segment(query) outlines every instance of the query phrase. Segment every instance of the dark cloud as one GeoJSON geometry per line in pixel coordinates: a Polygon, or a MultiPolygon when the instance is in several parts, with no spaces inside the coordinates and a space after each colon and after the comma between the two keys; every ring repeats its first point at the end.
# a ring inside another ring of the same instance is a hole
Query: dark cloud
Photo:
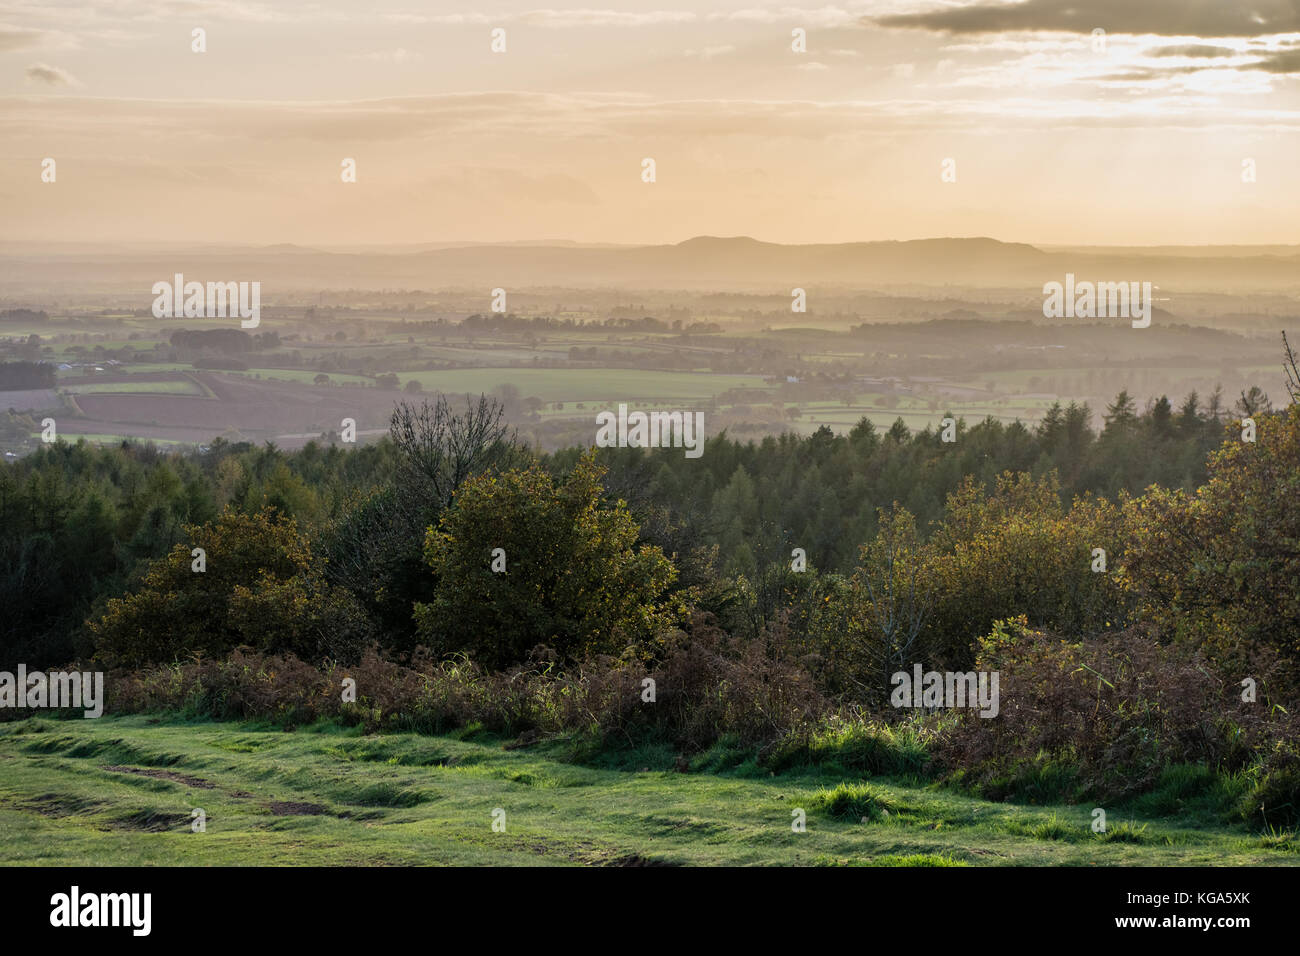
{"type": "Polygon", "coordinates": [[[1126,72],[1105,75],[1099,78],[1101,82],[1120,83],[1136,83],[1152,81],[1174,76],[1190,74],[1199,72],[1210,67],[1194,66],[1183,66],[1171,68],[1153,68],[1145,67],[1135,68],[1126,72]]]}
{"type": "MultiPolygon", "coordinates": [[[[1267,52],[1253,51],[1248,55],[1262,58],[1239,64],[1220,64],[1213,62],[1172,67],[1141,67],[1127,73],[1110,75],[1101,79],[1112,81],[1139,81],[1180,74],[1194,73],[1205,70],[1224,69],[1240,71],[1259,71],[1282,75],[1300,74],[1300,49],[1287,48],[1267,52]]],[[[1211,60],[1224,57],[1244,55],[1228,48],[1205,46],[1185,46],[1181,47],[1167,47],[1146,51],[1146,56],[1159,57],[1183,56],[1211,60]],[[1222,51],[1218,52],[1202,52],[1198,51],[1222,51]]]]}
{"type": "Polygon", "coordinates": [[[1275,74],[1300,74],[1300,50],[1287,50],[1274,53],[1257,62],[1239,67],[1242,69],[1257,70],[1275,74]]]}
{"type": "Polygon", "coordinates": [[[60,68],[41,63],[30,65],[26,70],[26,75],[29,80],[46,84],[52,86],[67,86],[76,85],[76,80],[68,73],[60,68]]]}
{"type": "Polygon", "coordinates": [[[975,34],[1017,31],[1090,33],[1098,27],[1112,34],[1152,34],[1164,36],[1247,37],[1300,31],[1300,0],[1095,0],[1025,0],[1019,3],[979,3],[968,6],[942,8],[927,12],[871,18],[873,23],[888,27],[916,28],[953,34],[975,34]]]}
{"type": "Polygon", "coordinates": [[[1236,56],[1239,52],[1227,47],[1208,45],[1176,45],[1157,48],[1145,51],[1145,55],[1155,57],[1174,57],[1215,58],[1236,56]]]}

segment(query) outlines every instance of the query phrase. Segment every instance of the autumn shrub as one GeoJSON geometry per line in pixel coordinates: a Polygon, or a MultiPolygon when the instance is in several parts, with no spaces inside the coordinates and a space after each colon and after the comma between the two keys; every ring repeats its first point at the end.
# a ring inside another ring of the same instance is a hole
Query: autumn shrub
{"type": "Polygon", "coordinates": [[[679,750],[694,751],[705,749],[726,734],[745,746],[770,742],[826,712],[827,706],[810,675],[800,666],[779,627],[750,641],[733,638],[705,616],[695,616],[687,632],[680,632],[649,676],[655,681],[657,701],[638,708],[630,725],[651,730],[654,736],[671,741],[679,750]]]}
{"type": "MultiPolygon", "coordinates": [[[[1175,763],[1198,763],[1229,773],[1250,767],[1271,741],[1294,737],[1295,727],[1288,711],[1260,699],[1244,702],[1237,674],[1224,674],[1202,653],[1186,646],[1157,644],[1146,634],[1133,630],[1076,641],[1029,627],[1024,617],[999,623],[981,643],[975,667],[1000,674],[1000,712],[994,720],[967,715],[936,743],[939,762],[996,799],[1037,786],[1044,796],[1112,798],[1130,796],[1152,788],[1165,768],[1175,763]]],[[[1276,687],[1276,662],[1261,662],[1256,677],[1263,697],[1276,687]]]]}
{"type": "Polygon", "coordinates": [[[774,640],[735,641],[707,619],[698,618],[676,635],[658,663],[647,666],[633,659],[598,657],[561,667],[559,657],[551,648],[535,647],[525,662],[503,671],[490,671],[464,657],[436,659],[423,650],[403,664],[386,658],[372,645],[354,663],[311,666],[291,655],[270,655],[242,647],[222,658],[192,660],[110,675],[108,707],[115,712],[178,711],[220,719],[263,719],[292,726],[332,717],[373,730],[410,730],[435,733],[473,724],[502,735],[579,733],[613,746],[635,740],[662,740],[684,752],[702,751],[726,735],[750,746],[777,739],[823,712],[825,705],[809,677],[784,655],[774,640]],[[343,700],[344,678],[355,681],[355,701],[343,700]]]}
{"type": "Polygon", "coordinates": [[[237,648],[224,658],[205,659],[200,654],[187,661],[109,674],[106,693],[109,710],[120,713],[174,711],[192,717],[207,717],[220,720],[263,719],[287,726],[310,722],[326,714],[336,712],[332,702],[338,697],[324,672],[291,655],[267,655],[245,648],[237,648]]]}
{"type": "Polygon", "coordinates": [[[1112,572],[1123,556],[1127,539],[1120,507],[1102,500],[1081,496],[1067,508],[1062,504],[1055,474],[1037,478],[1025,474],[999,476],[991,493],[969,478],[949,497],[943,520],[926,545],[922,575],[933,592],[933,603],[920,638],[935,662],[965,670],[975,655],[975,640],[998,620],[1024,614],[1033,623],[1076,638],[1124,628],[1129,623],[1131,599],[1112,572]],[[1101,569],[1095,549],[1105,552],[1106,570],[1101,569]]]}
{"type": "Polygon", "coordinates": [[[1208,481],[1193,494],[1154,488],[1127,505],[1127,520],[1133,531],[1123,576],[1142,614],[1170,638],[1185,641],[1239,667],[1255,649],[1271,649],[1290,662],[1292,680],[1300,676],[1300,486],[1300,403],[1279,413],[1257,413],[1255,441],[1242,441],[1240,422],[1230,423],[1225,443],[1208,458],[1208,481]]]}
{"type": "Polygon", "coordinates": [[[115,668],[173,662],[197,655],[210,658],[225,655],[238,646],[248,646],[269,654],[290,653],[309,660],[354,657],[370,640],[369,623],[351,593],[327,582],[306,538],[293,521],[268,508],[251,515],[227,509],[215,522],[185,528],[189,541],[176,545],[166,556],[151,563],[139,587],[124,597],[108,600],[104,614],[88,623],[97,661],[115,668]]]}
{"type": "Polygon", "coordinates": [[[543,643],[568,660],[623,653],[629,646],[651,643],[682,619],[685,594],[668,595],[677,570],[657,546],[638,543],[639,529],[624,503],[603,501],[602,468],[585,455],[565,479],[558,482],[538,466],[479,474],[461,485],[436,529],[429,529],[424,552],[433,577],[431,600],[414,606],[419,640],[439,654],[465,652],[487,667],[499,669],[522,663],[531,648],[543,643]]]}

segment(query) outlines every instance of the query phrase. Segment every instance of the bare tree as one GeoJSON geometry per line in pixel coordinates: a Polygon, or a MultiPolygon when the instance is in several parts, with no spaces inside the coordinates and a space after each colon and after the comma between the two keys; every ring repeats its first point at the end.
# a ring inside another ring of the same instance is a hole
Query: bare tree
{"type": "Polygon", "coordinates": [[[1286,387],[1292,403],[1300,401],[1300,368],[1297,364],[1297,355],[1289,344],[1285,330],[1282,334],[1285,355],[1283,368],[1286,375],[1286,387]]]}
{"type": "Polygon", "coordinates": [[[1222,385],[1217,383],[1206,404],[1206,420],[1217,423],[1223,416],[1224,410],[1223,406],[1222,385]]]}
{"type": "Polygon", "coordinates": [[[454,414],[445,396],[439,395],[432,402],[426,399],[417,405],[403,401],[396,404],[390,421],[390,436],[398,452],[401,471],[397,486],[405,498],[414,493],[428,497],[438,511],[448,506],[456,489],[471,475],[511,458],[517,446],[516,436],[504,420],[505,409],[502,402],[481,394],[476,402],[467,395],[463,414],[454,414]]]}
{"type": "Polygon", "coordinates": [[[422,556],[427,531],[451,503],[456,490],[472,475],[494,466],[506,467],[517,462],[520,452],[515,435],[504,422],[504,407],[494,399],[481,395],[476,402],[467,395],[464,413],[454,414],[445,396],[414,404],[403,401],[395,405],[390,424],[390,437],[398,456],[395,472],[384,486],[349,503],[330,531],[327,568],[331,579],[362,597],[394,646],[413,639],[411,604],[428,578],[422,556]]]}
{"type": "Polygon", "coordinates": [[[1248,391],[1243,391],[1240,398],[1236,404],[1235,409],[1241,417],[1250,417],[1262,413],[1266,413],[1271,410],[1271,402],[1267,394],[1257,386],[1252,386],[1248,391]]]}

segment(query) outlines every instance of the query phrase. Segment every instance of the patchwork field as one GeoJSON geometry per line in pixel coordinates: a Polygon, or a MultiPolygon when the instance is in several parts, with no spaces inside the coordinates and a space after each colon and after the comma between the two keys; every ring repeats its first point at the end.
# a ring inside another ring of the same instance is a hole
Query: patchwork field
{"type": "Polygon", "coordinates": [[[453,393],[490,391],[501,384],[512,384],[523,396],[532,396],[547,402],[613,402],[644,403],[697,402],[734,388],[766,388],[762,376],[627,369],[556,368],[548,369],[511,368],[475,368],[402,374],[403,380],[415,379],[426,389],[453,393]]]}
{"type": "Polygon", "coordinates": [[[145,388],[115,382],[113,389],[89,386],[74,398],[82,417],[61,422],[63,434],[92,433],[204,443],[223,433],[237,434],[256,441],[279,440],[295,435],[313,437],[330,430],[338,431],[343,418],[355,418],[360,432],[385,428],[398,392],[381,389],[359,389],[259,380],[247,376],[197,372],[186,378],[193,390],[182,392],[173,387],[163,396],[145,389],[169,384],[155,380],[142,383],[145,388]]]}
{"type": "Polygon", "coordinates": [[[330,725],[288,733],[245,724],[186,723],[136,716],[93,720],[32,719],[0,725],[0,863],[8,865],[241,865],[264,864],[428,865],[432,864],[557,865],[1023,865],[1295,865],[1300,859],[1293,842],[1191,819],[1149,818],[1114,808],[1106,836],[1092,834],[1090,806],[1033,807],[985,802],[902,779],[844,780],[832,774],[769,774],[752,765],[711,773],[706,756],[683,774],[661,753],[630,754],[620,769],[585,767],[559,761],[545,747],[521,748],[483,734],[366,736],[330,725]],[[806,813],[806,833],[791,831],[793,810],[806,813]],[[193,810],[206,813],[206,831],[192,832],[193,810]],[[504,832],[493,831],[494,811],[504,811],[504,832]]]}
{"type": "MultiPolygon", "coordinates": [[[[354,418],[362,441],[384,432],[394,402],[413,398],[405,389],[454,394],[496,394],[510,399],[507,416],[528,440],[547,450],[594,441],[594,412],[623,402],[646,409],[692,409],[706,412],[705,432],[758,437],[787,430],[808,434],[825,425],[843,435],[865,416],[883,431],[900,418],[911,429],[937,428],[947,412],[974,424],[989,416],[1001,422],[1037,423],[1054,400],[1088,402],[1096,420],[1120,389],[1129,389],[1140,405],[1163,393],[1177,405],[1193,390],[1203,401],[1221,384],[1223,408],[1253,383],[1275,396],[1285,393],[1280,367],[1263,363],[1276,352],[1276,335],[1231,337],[1206,329],[1170,326],[1136,340],[1070,326],[1032,328],[1016,322],[880,324],[863,333],[830,321],[828,327],[764,325],[759,313],[722,311],[716,316],[700,302],[695,319],[717,321],[698,332],[609,324],[465,329],[359,307],[322,315],[292,307],[268,308],[260,333],[277,338],[231,355],[171,345],[172,327],[147,316],[102,312],[60,316],[30,327],[44,361],[60,361],[56,389],[0,393],[0,410],[55,413],[61,434],[205,444],[218,436],[294,448],[354,418]]],[[[14,346],[28,327],[11,323],[0,337],[14,346]]],[[[194,319],[184,324],[213,332],[221,323],[194,319]]],[[[26,439],[10,443],[33,448],[38,436],[28,423],[26,439]]],[[[564,316],[561,302],[544,307],[544,315],[564,316]]],[[[601,318],[598,310],[580,313],[584,321],[601,318]]]]}

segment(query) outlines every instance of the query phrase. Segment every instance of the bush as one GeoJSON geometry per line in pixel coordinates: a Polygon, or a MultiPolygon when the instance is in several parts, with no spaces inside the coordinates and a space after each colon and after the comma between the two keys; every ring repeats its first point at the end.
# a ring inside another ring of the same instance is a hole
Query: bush
{"type": "Polygon", "coordinates": [[[1300,403],[1279,414],[1258,414],[1256,442],[1243,442],[1236,422],[1223,446],[1209,458],[1209,481],[1192,495],[1155,488],[1128,506],[1128,520],[1134,531],[1124,579],[1137,597],[1143,617],[1154,622],[1165,635],[1205,648],[1215,656],[1239,665],[1256,649],[1270,648],[1292,662],[1292,679],[1300,673],[1300,553],[1295,544],[1300,538],[1300,403]]]}
{"type": "Polygon", "coordinates": [[[129,667],[199,656],[220,656],[243,644],[268,653],[290,652],[313,661],[331,657],[354,657],[369,640],[368,624],[360,608],[346,591],[328,584],[295,522],[266,509],[251,516],[227,509],[215,522],[185,529],[191,541],[176,545],[167,556],[151,563],[140,588],[123,598],[109,600],[104,615],[88,623],[97,659],[113,667],[129,667]],[[195,571],[193,549],[203,549],[204,571],[195,571]]]}
{"type": "MultiPolygon", "coordinates": [[[[1076,642],[1030,628],[1023,618],[1001,622],[981,643],[976,668],[1000,672],[1000,716],[990,721],[966,714],[940,742],[939,758],[951,771],[962,767],[967,783],[981,785],[992,798],[1033,791],[1039,799],[1087,797],[1101,799],[1133,795],[1151,789],[1170,764],[1199,763],[1226,773],[1245,768],[1268,739],[1293,739],[1295,723],[1285,711],[1242,701],[1237,679],[1216,674],[1212,663],[1200,652],[1181,646],[1159,644],[1140,632],[1129,631],[1076,642]]],[[[1267,693],[1272,671],[1260,670],[1260,685],[1267,693]]]]}
{"type": "Polygon", "coordinates": [[[650,741],[666,742],[685,752],[702,752],[727,736],[748,748],[777,739],[818,718],[824,706],[808,678],[764,640],[738,646],[708,621],[696,620],[689,633],[680,633],[656,667],[603,657],[560,669],[554,651],[537,647],[526,662],[505,672],[490,673],[464,658],[438,660],[418,651],[407,665],[387,660],[372,646],[352,665],[329,663],[313,668],[290,654],[272,655],[241,647],[222,659],[193,660],[111,676],[107,698],[114,712],[179,711],[221,719],[264,719],[295,725],[328,718],[363,724],[369,730],[408,730],[437,733],[471,725],[506,735],[575,734],[607,747],[650,741]],[[342,678],[356,680],[357,703],[341,702],[342,678]],[[643,701],[644,678],[655,680],[656,701],[643,701]]]}
{"type": "Polygon", "coordinates": [[[695,616],[689,633],[679,633],[659,664],[649,675],[655,680],[657,702],[638,706],[627,730],[638,728],[656,738],[670,740],[680,751],[702,751],[725,735],[732,735],[741,746],[765,745],[810,723],[827,709],[810,676],[790,657],[790,649],[782,645],[778,636],[765,636],[744,642],[731,637],[704,616],[695,616]]]}
{"type": "Polygon", "coordinates": [[[439,524],[426,535],[425,556],[436,580],[431,601],[416,604],[415,615],[420,640],[439,654],[462,652],[495,670],[520,663],[534,645],[546,645],[567,660],[621,653],[634,644],[648,645],[683,618],[685,593],[667,597],[677,571],[656,545],[637,545],[639,529],[622,501],[609,505],[602,502],[601,468],[585,455],[565,481],[558,483],[537,466],[475,476],[463,484],[439,524]]]}
{"type": "Polygon", "coordinates": [[[964,671],[973,659],[972,635],[985,634],[995,621],[1024,614],[1035,624],[1077,638],[1127,627],[1129,599],[1114,573],[1092,572],[1093,548],[1105,549],[1109,572],[1120,559],[1125,538],[1120,510],[1107,502],[1083,497],[1064,510],[1054,475],[1040,479],[1007,473],[999,477],[994,492],[988,495],[970,478],[948,500],[944,520],[929,543],[922,575],[934,590],[935,603],[921,638],[924,646],[932,650],[933,659],[964,671]]]}

